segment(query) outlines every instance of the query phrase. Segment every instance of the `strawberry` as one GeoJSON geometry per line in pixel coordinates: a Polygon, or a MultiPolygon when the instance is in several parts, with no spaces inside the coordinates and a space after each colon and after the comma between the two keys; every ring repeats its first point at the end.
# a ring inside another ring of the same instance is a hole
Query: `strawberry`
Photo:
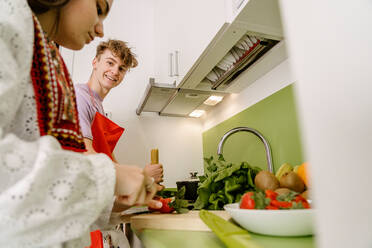
{"type": "Polygon", "coordinates": [[[156,198],[156,200],[161,202],[162,203],[162,207],[159,209],[157,209],[149,207],[149,210],[152,211],[158,211],[162,213],[170,213],[174,211],[174,208],[170,207],[169,204],[172,200],[172,198],[166,198],[158,197],[160,198],[156,198]]]}
{"type": "Polygon", "coordinates": [[[178,213],[186,213],[189,211],[188,208],[189,204],[187,200],[183,199],[184,198],[185,190],[185,186],[183,186],[180,190],[176,192],[174,197],[164,198],[156,196],[157,197],[153,198],[161,202],[162,202],[162,208],[158,209],[149,208],[150,211],[158,211],[161,213],[173,213],[171,212],[175,211],[178,213]]]}

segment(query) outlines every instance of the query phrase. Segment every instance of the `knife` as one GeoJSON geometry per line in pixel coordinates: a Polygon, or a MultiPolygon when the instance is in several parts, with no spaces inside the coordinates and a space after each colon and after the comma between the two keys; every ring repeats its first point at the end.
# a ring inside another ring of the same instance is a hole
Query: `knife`
{"type": "Polygon", "coordinates": [[[250,248],[262,248],[261,246],[257,245],[254,241],[250,240],[250,236],[247,230],[241,228],[234,224],[206,210],[202,210],[198,213],[200,217],[203,221],[219,238],[228,248],[239,248],[243,247],[250,248]]]}

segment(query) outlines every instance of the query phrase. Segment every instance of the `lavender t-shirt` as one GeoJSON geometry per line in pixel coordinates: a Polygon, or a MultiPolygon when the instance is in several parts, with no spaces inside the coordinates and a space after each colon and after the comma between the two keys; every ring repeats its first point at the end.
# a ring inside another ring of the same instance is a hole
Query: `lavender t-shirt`
{"type": "Polygon", "coordinates": [[[102,104],[102,98],[96,92],[92,90],[89,92],[88,84],[75,84],[75,88],[78,112],[80,125],[82,132],[84,138],[93,139],[91,130],[91,126],[95,116],[96,112],[98,112],[104,115],[104,110],[102,104]]]}

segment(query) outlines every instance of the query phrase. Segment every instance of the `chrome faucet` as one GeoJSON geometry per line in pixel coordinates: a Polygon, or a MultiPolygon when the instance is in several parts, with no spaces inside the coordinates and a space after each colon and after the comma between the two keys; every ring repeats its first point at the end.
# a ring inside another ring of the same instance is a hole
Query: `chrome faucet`
{"type": "Polygon", "coordinates": [[[271,151],[270,146],[266,139],[265,139],[261,133],[256,130],[252,128],[246,127],[237,127],[235,128],[234,128],[224,134],[219,143],[218,146],[217,154],[220,155],[222,154],[223,150],[223,146],[227,138],[234,133],[241,131],[245,131],[250,132],[254,134],[260,138],[260,139],[264,144],[265,149],[266,153],[266,157],[268,166],[268,171],[274,173],[274,169],[273,168],[271,151]]]}

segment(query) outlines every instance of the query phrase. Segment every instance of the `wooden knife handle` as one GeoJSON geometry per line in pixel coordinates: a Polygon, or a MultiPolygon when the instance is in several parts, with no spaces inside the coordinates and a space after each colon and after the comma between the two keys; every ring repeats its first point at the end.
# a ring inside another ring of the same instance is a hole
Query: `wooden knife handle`
{"type": "Polygon", "coordinates": [[[159,158],[158,149],[152,149],[151,152],[151,164],[158,164],[159,162],[159,158]]]}

